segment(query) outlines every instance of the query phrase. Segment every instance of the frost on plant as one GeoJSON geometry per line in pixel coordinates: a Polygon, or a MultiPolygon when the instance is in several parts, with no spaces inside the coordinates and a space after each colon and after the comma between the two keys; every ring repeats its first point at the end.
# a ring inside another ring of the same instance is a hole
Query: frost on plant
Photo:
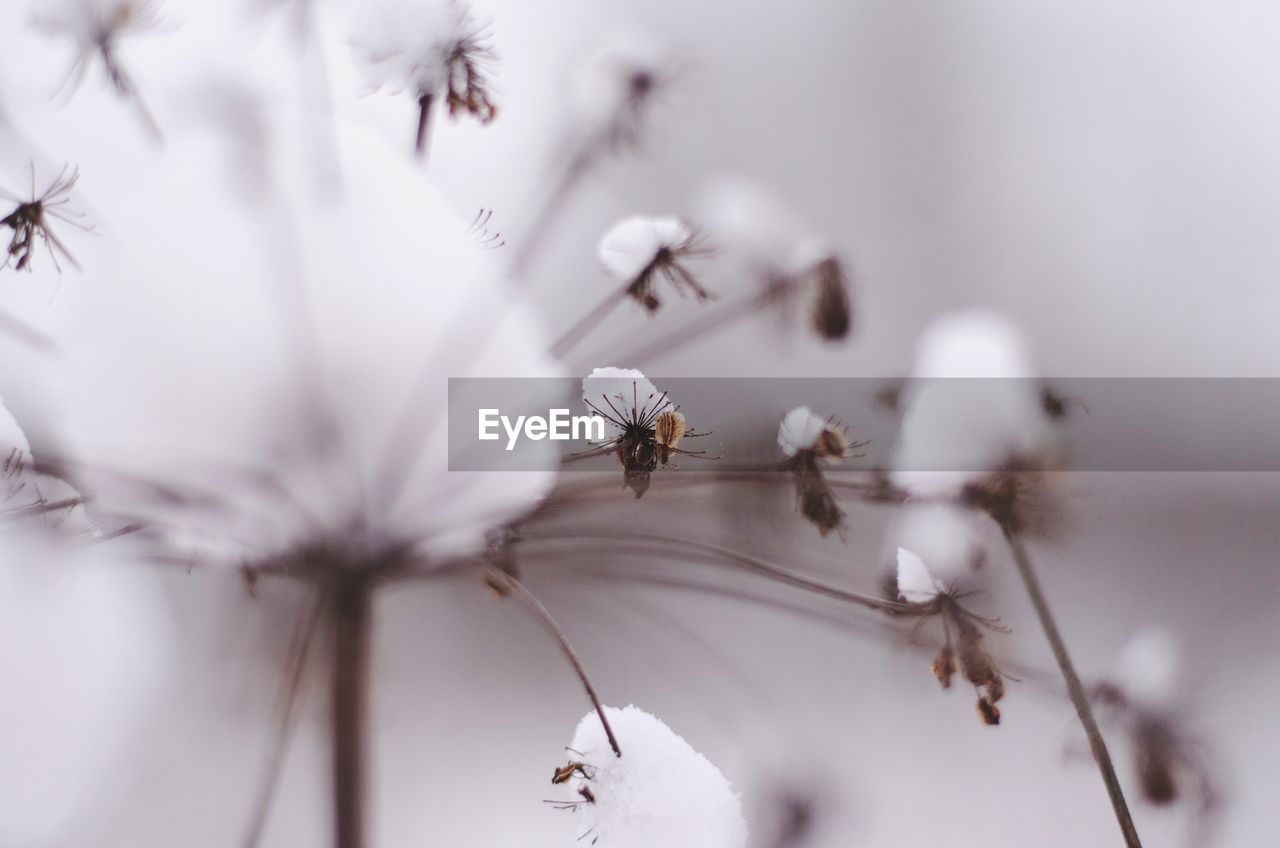
{"type": "Polygon", "coordinates": [[[681,296],[692,295],[701,301],[712,297],[685,265],[685,260],[706,252],[694,230],[679,218],[668,216],[653,217],[633,216],[621,221],[606,233],[599,245],[599,258],[610,275],[627,283],[626,294],[650,313],[656,312],[662,304],[656,290],[658,281],[665,281],[681,296]]]}
{"type": "Polygon", "coordinates": [[[737,794],[718,768],[656,717],[632,705],[622,709],[605,708],[611,725],[624,744],[625,755],[617,758],[611,749],[598,716],[593,711],[582,719],[566,751],[570,762],[555,769],[551,782],[567,787],[566,799],[551,803],[574,814],[574,844],[594,844],[624,848],[746,848],[748,832],[737,794]]]}

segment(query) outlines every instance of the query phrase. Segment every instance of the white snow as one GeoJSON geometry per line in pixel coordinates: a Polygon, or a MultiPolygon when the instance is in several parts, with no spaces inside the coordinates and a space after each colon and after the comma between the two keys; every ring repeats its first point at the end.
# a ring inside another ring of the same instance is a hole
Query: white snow
{"type": "Polygon", "coordinates": [[[690,227],[676,216],[642,216],[638,215],[623,219],[612,227],[602,238],[597,249],[600,260],[610,275],[625,281],[633,280],[651,263],[662,248],[674,250],[689,240],[693,236],[690,227]]]}
{"type": "Polygon", "coordinates": [[[902,599],[910,603],[927,603],[937,596],[945,587],[935,579],[919,555],[905,548],[899,547],[897,553],[897,581],[899,594],[902,599]]]}
{"type": "Polygon", "coordinates": [[[590,844],[598,837],[598,845],[613,848],[745,848],[748,828],[742,816],[740,799],[719,769],[659,719],[635,706],[604,709],[624,754],[619,759],[610,748],[598,716],[592,711],[580,721],[567,754],[589,765],[590,779],[576,778],[569,783],[570,801],[581,801],[577,788],[587,786],[596,802],[579,804],[574,815],[574,833],[568,845],[590,844]]]}
{"type": "Polygon", "coordinates": [[[376,0],[353,5],[350,43],[355,57],[372,89],[386,88],[393,93],[409,90],[416,94],[435,92],[447,83],[447,47],[465,33],[468,15],[451,0],[376,0]]]}
{"type": "Polygon", "coordinates": [[[1013,455],[1034,455],[1048,448],[1053,433],[1041,404],[1039,383],[1035,380],[1023,336],[1011,322],[999,314],[981,309],[944,315],[927,328],[919,342],[914,376],[921,382],[912,387],[892,463],[895,483],[919,494],[951,494],[967,482],[997,469],[1013,455]]]}
{"type": "Polygon", "coordinates": [[[976,514],[949,502],[908,500],[898,512],[894,528],[890,535],[892,546],[913,552],[929,565],[931,572],[940,580],[952,582],[970,569],[980,548],[981,536],[976,514]]]}
{"type": "Polygon", "coordinates": [[[1165,710],[1174,703],[1181,683],[1182,671],[1182,654],[1176,637],[1164,627],[1151,627],[1140,631],[1129,640],[1119,654],[1113,675],[1114,681],[1133,704],[1151,710],[1165,710]]]}
{"type": "MultiPolygon", "coordinates": [[[[624,421],[635,418],[635,413],[656,405],[663,394],[638,370],[614,367],[604,367],[595,369],[582,381],[583,401],[594,406],[607,416],[616,417],[620,412],[624,421]]],[[[607,422],[607,427],[615,432],[619,429],[611,422],[607,422]]]]}
{"type": "Polygon", "coordinates": [[[800,451],[812,448],[827,425],[827,420],[817,415],[807,406],[800,406],[789,411],[784,417],[780,425],[777,438],[779,445],[787,456],[793,457],[800,451]]]}

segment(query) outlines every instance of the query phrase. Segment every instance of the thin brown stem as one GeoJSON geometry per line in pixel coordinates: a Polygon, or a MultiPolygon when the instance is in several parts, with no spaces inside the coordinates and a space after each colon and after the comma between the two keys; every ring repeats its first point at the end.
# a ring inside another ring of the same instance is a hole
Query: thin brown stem
{"type": "Polygon", "coordinates": [[[429,132],[430,116],[433,99],[432,94],[423,94],[418,99],[419,113],[415,142],[415,156],[420,159],[425,159],[429,132]]]}
{"type": "Polygon", "coordinates": [[[1015,562],[1049,643],[1067,687],[1068,694],[1087,737],[1092,754],[1100,772],[1125,841],[1127,848],[1141,848],[1141,844],[1109,752],[1101,733],[1088,698],[1047,602],[1025,545],[1017,534],[1005,526],[1004,533],[1015,562]]]}
{"type": "Polygon", "coordinates": [[[362,848],[365,844],[365,788],[367,773],[367,707],[369,691],[369,660],[372,622],[370,581],[364,573],[354,570],[335,575],[330,604],[330,621],[332,629],[332,780],[334,811],[334,848],[362,848]]]}
{"type": "Polygon", "coordinates": [[[516,578],[497,568],[486,564],[484,568],[490,577],[502,585],[509,587],[516,599],[530,611],[556,642],[576,673],[603,726],[610,745],[617,757],[621,757],[622,753],[616,737],[606,717],[603,706],[580,659],[563,631],[545,606],[516,578]]]}

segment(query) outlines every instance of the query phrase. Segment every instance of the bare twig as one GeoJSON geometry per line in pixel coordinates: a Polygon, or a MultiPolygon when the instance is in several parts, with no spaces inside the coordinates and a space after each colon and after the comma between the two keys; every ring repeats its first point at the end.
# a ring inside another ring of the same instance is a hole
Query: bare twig
{"type": "Polygon", "coordinates": [[[1093,757],[1098,766],[1126,844],[1127,848],[1141,848],[1141,843],[1107,747],[1100,731],[1090,703],[1044,595],[1029,555],[1021,538],[1006,527],[1004,533],[1014,560],[1042,626],[1067,687],[1068,694],[1087,737],[1093,757]]]}

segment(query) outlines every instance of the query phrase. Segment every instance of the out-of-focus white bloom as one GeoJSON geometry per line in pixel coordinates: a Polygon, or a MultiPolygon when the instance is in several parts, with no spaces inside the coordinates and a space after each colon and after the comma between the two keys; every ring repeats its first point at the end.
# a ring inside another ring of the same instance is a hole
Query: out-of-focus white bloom
{"type": "Polygon", "coordinates": [[[672,60],[662,43],[642,32],[626,31],[604,41],[582,64],[573,78],[571,112],[574,133],[585,140],[586,149],[593,155],[602,152],[602,148],[630,146],[638,140],[645,110],[654,92],[665,78],[664,69],[672,60]]]}
{"type": "Polygon", "coordinates": [[[748,265],[755,266],[765,274],[788,277],[805,272],[818,262],[832,254],[830,247],[786,205],[754,184],[734,179],[724,178],[711,182],[704,190],[699,204],[701,211],[699,219],[706,221],[717,241],[741,256],[748,265]]]}
{"type": "Polygon", "coordinates": [[[1157,712],[1167,710],[1175,701],[1181,681],[1182,669],[1182,656],[1176,637],[1168,629],[1155,627],[1143,630],[1134,635],[1125,645],[1118,658],[1112,675],[1114,684],[1119,687],[1129,701],[1136,706],[1157,712]]]}
{"type": "Polygon", "coordinates": [[[72,548],[42,536],[27,536],[10,529],[0,536],[0,674],[6,695],[0,699],[3,766],[0,770],[0,844],[18,846],[77,844],[84,834],[74,832],[81,816],[128,761],[125,744],[165,675],[172,639],[158,594],[147,578],[100,546],[72,548]]]}
{"type": "Polygon", "coordinates": [[[614,432],[622,432],[617,422],[627,423],[645,420],[647,412],[651,412],[658,405],[669,406],[664,393],[660,392],[639,370],[613,367],[594,368],[590,375],[583,379],[582,387],[584,403],[607,418],[607,428],[614,432]]]}
{"type": "Polygon", "coordinates": [[[900,547],[897,552],[897,586],[900,597],[910,603],[927,603],[935,598],[940,592],[945,591],[945,586],[935,579],[921,557],[908,549],[900,547]]]}
{"type": "Polygon", "coordinates": [[[262,110],[275,121],[262,154],[270,183],[252,200],[224,178],[223,146],[215,135],[172,137],[131,194],[100,205],[114,231],[85,262],[85,284],[60,298],[64,319],[59,341],[67,351],[72,455],[97,501],[166,527],[207,556],[257,560],[311,544],[358,540],[361,547],[397,546],[439,558],[480,548],[487,530],[530,507],[552,484],[559,457],[548,443],[540,471],[471,473],[450,470],[447,378],[473,376],[548,377],[556,375],[538,319],[510,299],[490,255],[467,238],[466,221],[447,208],[408,160],[362,132],[339,122],[335,135],[344,188],[337,193],[311,169],[306,144],[316,129],[302,115],[262,110]]]}
{"type": "Polygon", "coordinates": [[[619,222],[604,235],[598,247],[598,253],[600,260],[610,274],[622,280],[633,280],[656,261],[661,251],[675,252],[679,250],[694,237],[691,228],[680,219],[673,216],[632,216],[619,222]]]}
{"type": "Polygon", "coordinates": [[[453,44],[466,37],[472,28],[467,12],[450,0],[377,0],[353,6],[351,45],[371,86],[376,89],[385,87],[395,94],[408,90],[416,95],[437,92],[448,83],[448,54],[453,44]]]}
{"type": "Polygon", "coordinates": [[[1034,380],[1026,345],[1020,332],[1005,317],[984,309],[946,315],[927,328],[919,344],[914,375],[921,382],[913,387],[893,456],[894,482],[919,494],[953,494],[966,483],[1001,468],[1013,458],[1037,456],[1051,445],[1052,429],[1042,407],[1039,384],[1034,380]]]}
{"type": "Polygon", "coordinates": [[[84,52],[99,50],[101,39],[115,37],[152,26],[158,19],[158,0],[36,0],[31,5],[31,20],[37,27],[51,34],[71,38],[84,52]]]}
{"type": "Polygon", "coordinates": [[[972,567],[979,557],[980,547],[980,531],[974,514],[952,503],[936,501],[926,502],[908,501],[897,514],[896,524],[889,538],[891,545],[913,551],[929,564],[933,573],[943,581],[953,581],[972,567]]]}
{"type": "Polygon", "coordinates": [[[793,409],[785,415],[779,428],[777,440],[780,447],[787,456],[794,457],[799,451],[812,449],[828,425],[828,420],[817,415],[807,406],[801,406],[793,409]]]}
{"type": "Polygon", "coordinates": [[[609,721],[622,746],[623,756],[618,758],[611,749],[598,716],[593,711],[580,721],[569,748],[580,754],[589,776],[576,776],[569,784],[576,807],[574,839],[589,833],[574,845],[599,840],[597,844],[625,848],[745,848],[748,833],[738,796],[719,769],[658,718],[632,705],[624,709],[604,708],[609,721]],[[585,788],[593,800],[585,802],[581,789],[585,788]]]}

